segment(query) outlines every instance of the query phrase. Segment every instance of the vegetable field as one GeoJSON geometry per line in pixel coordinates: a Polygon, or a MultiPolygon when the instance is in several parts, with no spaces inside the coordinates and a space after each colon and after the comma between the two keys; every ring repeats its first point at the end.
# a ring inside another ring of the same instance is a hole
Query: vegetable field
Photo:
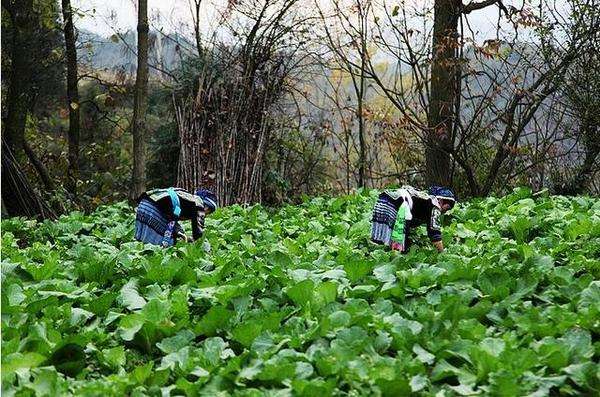
{"type": "Polygon", "coordinates": [[[89,216],[77,212],[44,224],[20,218],[2,220],[2,393],[6,396],[108,396],[231,395],[258,396],[497,395],[501,396],[600,395],[600,202],[599,198],[534,196],[528,189],[518,189],[506,197],[475,201],[458,206],[445,219],[444,235],[445,253],[438,254],[428,243],[423,229],[410,254],[401,256],[369,242],[370,212],[378,192],[373,191],[346,197],[308,199],[304,204],[276,209],[230,206],[208,218],[205,239],[165,250],[133,241],[133,213],[125,204],[103,207],[89,216]]]}

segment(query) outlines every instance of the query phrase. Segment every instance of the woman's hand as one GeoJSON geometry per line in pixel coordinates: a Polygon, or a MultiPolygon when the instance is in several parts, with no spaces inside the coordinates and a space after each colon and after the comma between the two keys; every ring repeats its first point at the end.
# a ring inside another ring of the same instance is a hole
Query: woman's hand
{"type": "Polygon", "coordinates": [[[178,233],[178,237],[187,243],[191,241],[191,239],[184,233],[180,233],[182,232],[178,233]]]}
{"type": "Polygon", "coordinates": [[[444,249],[443,243],[440,239],[440,241],[433,242],[433,244],[438,251],[438,252],[442,252],[444,249]]]}

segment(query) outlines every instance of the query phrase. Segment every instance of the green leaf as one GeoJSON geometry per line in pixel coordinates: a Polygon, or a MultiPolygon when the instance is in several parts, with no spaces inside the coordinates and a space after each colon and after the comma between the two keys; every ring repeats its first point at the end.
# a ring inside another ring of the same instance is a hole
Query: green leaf
{"type": "Polygon", "coordinates": [[[388,350],[392,343],[392,338],[387,332],[383,331],[377,331],[377,337],[375,338],[373,346],[378,352],[383,353],[387,350],[388,350]]]}
{"type": "Polygon", "coordinates": [[[136,333],[140,331],[145,322],[145,318],[142,314],[134,313],[121,318],[119,323],[119,327],[117,331],[120,338],[126,341],[132,341],[136,333]]]}
{"type": "Polygon", "coordinates": [[[181,377],[177,379],[175,384],[168,388],[168,392],[162,391],[166,394],[170,394],[172,386],[176,386],[177,389],[183,391],[184,395],[189,396],[195,396],[199,394],[200,386],[199,382],[190,382],[185,378],[181,377]]]}
{"type": "Polygon", "coordinates": [[[591,390],[598,390],[600,387],[600,383],[598,363],[590,362],[585,362],[578,364],[573,364],[563,369],[568,376],[574,382],[581,387],[587,388],[591,390]]]}
{"type": "Polygon", "coordinates": [[[211,336],[215,334],[218,330],[225,328],[228,324],[230,320],[234,313],[222,306],[212,306],[209,310],[201,319],[195,326],[195,330],[196,334],[211,336]]]}
{"type": "Polygon", "coordinates": [[[208,378],[210,375],[210,373],[204,369],[200,367],[197,367],[191,371],[190,370],[190,374],[195,376],[198,378],[208,378]]]}
{"type": "Polygon", "coordinates": [[[426,364],[432,364],[435,360],[435,356],[430,353],[417,344],[414,344],[412,350],[417,356],[417,359],[423,363],[426,364]]]}
{"type": "Polygon", "coordinates": [[[149,362],[143,365],[137,366],[131,373],[131,378],[134,383],[139,384],[144,384],[148,378],[152,375],[152,371],[154,364],[153,362],[149,362]]]}
{"type": "Polygon", "coordinates": [[[118,346],[116,347],[102,350],[102,354],[103,360],[108,366],[112,368],[116,368],[123,367],[126,362],[125,351],[123,346],[118,346]]]}
{"type": "Polygon", "coordinates": [[[520,395],[522,394],[521,388],[521,384],[519,376],[506,370],[502,370],[497,372],[490,374],[490,382],[491,386],[490,390],[493,395],[510,397],[520,395]]]}
{"type": "Polygon", "coordinates": [[[254,321],[250,321],[244,323],[237,327],[232,330],[233,339],[239,342],[246,347],[251,347],[252,343],[258,336],[262,332],[262,327],[260,323],[254,321]]]}
{"type": "Polygon", "coordinates": [[[591,358],[594,354],[594,348],[592,345],[592,341],[590,333],[586,330],[576,328],[568,331],[562,339],[568,348],[571,362],[577,362],[584,361],[591,358]]]}
{"type": "Polygon", "coordinates": [[[396,281],[395,273],[396,269],[394,265],[390,264],[386,264],[388,265],[383,265],[376,267],[373,271],[375,278],[382,283],[392,283],[396,281]]]}
{"type": "Polygon", "coordinates": [[[454,376],[458,378],[460,382],[468,386],[474,385],[477,379],[475,375],[468,371],[461,368],[456,367],[447,362],[446,360],[442,359],[437,362],[431,373],[431,380],[435,382],[454,376]]]}
{"type": "Polygon", "coordinates": [[[401,334],[406,331],[410,331],[413,335],[417,335],[422,331],[423,327],[419,322],[405,319],[397,313],[392,314],[394,315],[384,317],[384,322],[390,325],[392,332],[396,333],[401,334]]]}
{"type": "Polygon", "coordinates": [[[449,386],[451,390],[462,396],[469,396],[478,395],[481,393],[478,391],[474,390],[473,386],[470,385],[460,384],[456,386],[449,386]]]}
{"type": "Polygon", "coordinates": [[[347,276],[351,283],[355,283],[359,281],[369,274],[371,273],[372,267],[370,263],[360,260],[354,260],[344,264],[344,270],[347,276]]]}
{"type": "Polygon", "coordinates": [[[311,377],[313,375],[314,371],[313,367],[310,363],[300,361],[296,363],[295,375],[294,379],[307,379],[311,377]]]}
{"type": "Polygon", "coordinates": [[[190,358],[190,347],[184,347],[178,351],[171,353],[167,355],[162,358],[161,363],[157,370],[170,369],[172,370],[176,368],[183,370],[187,368],[190,358]]]}
{"type": "Polygon", "coordinates": [[[255,352],[261,355],[265,353],[275,346],[273,339],[268,333],[263,333],[254,339],[250,350],[255,352]]]}
{"type": "Polygon", "coordinates": [[[513,281],[509,273],[502,269],[487,269],[480,274],[477,280],[479,287],[484,294],[491,296],[497,300],[501,300],[507,297],[510,293],[510,286],[513,281]]]}
{"type": "Polygon", "coordinates": [[[524,217],[519,217],[511,223],[511,230],[517,242],[519,243],[527,241],[532,224],[529,218],[524,217]]]}
{"type": "Polygon", "coordinates": [[[35,380],[27,385],[29,389],[33,390],[36,396],[49,396],[66,395],[68,392],[68,382],[62,377],[51,367],[41,368],[32,371],[34,379],[35,380]]]}
{"type": "Polygon", "coordinates": [[[195,334],[189,330],[182,330],[174,336],[166,338],[164,338],[161,342],[157,343],[157,347],[163,352],[168,354],[173,353],[189,345],[191,341],[195,338],[195,334]]]}
{"type": "Polygon", "coordinates": [[[292,260],[288,254],[277,249],[272,252],[269,256],[269,260],[271,263],[284,269],[289,268],[293,265],[293,261],[292,260]]]}
{"type": "Polygon", "coordinates": [[[326,396],[334,395],[333,391],[335,388],[335,379],[330,379],[327,381],[318,378],[316,379],[307,380],[301,379],[295,379],[291,382],[293,390],[295,394],[301,397],[326,396]]]}
{"type": "Polygon", "coordinates": [[[145,266],[146,270],[145,278],[152,283],[169,284],[184,265],[183,261],[175,258],[171,260],[162,256],[157,256],[150,259],[145,266]]]}
{"type": "Polygon", "coordinates": [[[258,374],[260,374],[263,368],[263,364],[262,360],[253,360],[252,364],[243,368],[242,369],[239,374],[238,377],[242,379],[246,379],[250,380],[255,379],[258,374]]]}
{"type": "Polygon", "coordinates": [[[209,365],[215,366],[222,360],[235,356],[235,354],[232,350],[228,348],[228,343],[219,337],[213,337],[205,340],[203,346],[203,355],[209,365]]]}
{"type": "Polygon", "coordinates": [[[315,299],[318,304],[323,305],[330,303],[335,301],[337,297],[337,292],[338,284],[332,281],[328,281],[320,284],[316,287],[316,294],[315,299]]]}
{"type": "Polygon", "coordinates": [[[298,306],[305,307],[309,306],[313,299],[314,289],[314,283],[311,279],[307,279],[298,283],[291,287],[287,288],[286,293],[291,300],[298,306]]]}
{"type": "Polygon", "coordinates": [[[145,306],[146,300],[138,293],[137,286],[137,279],[132,279],[123,286],[120,291],[120,296],[119,298],[121,305],[131,310],[141,309],[145,306]]]}
{"type": "Polygon", "coordinates": [[[151,299],[142,307],[141,314],[144,316],[146,320],[154,324],[158,324],[167,320],[169,315],[170,307],[168,302],[157,299],[151,299]]]}
{"type": "Polygon", "coordinates": [[[113,292],[114,293],[104,293],[100,296],[93,299],[84,306],[85,309],[93,313],[98,316],[105,316],[112,307],[114,302],[119,295],[113,292]]]}
{"type": "Polygon", "coordinates": [[[568,365],[569,355],[563,344],[553,338],[544,338],[540,343],[537,349],[540,356],[540,361],[554,370],[559,370],[564,367],[568,365]]]}
{"type": "Polygon", "coordinates": [[[423,390],[428,384],[428,378],[422,375],[416,375],[414,376],[413,376],[410,382],[411,391],[413,392],[417,392],[423,390]]]}
{"type": "Polygon", "coordinates": [[[82,325],[88,321],[88,320],[94,316],[94,314],[93,313],[80,308],[72,308],[71,311],[70,325],[73,326],[77,326],[82,325]]]}
{"type": "Polygon", "coordinates": [[[505,343],[502,339],[494,338],[486,338],[481,341],[480,345],[483,351],[487,352],[489,354],[494,357],[499,357],[502,352],[504,351],[505,347],[505,343]]]}
{"type": "Polygon", "coordinates": [[[347,312],[342,310],[331,313],[328,317],[333,328],[338,328],[345,327],[350,324],[351,319],[351,315],[347,312]]]}
{"type": "Polygon", "coordinates": [[[4,377],[9,374],[13,373],[20,369],[25,369],[37,367],[45,361],[47,357],[35,352],[21,353],[13,353],[7,356],[3,356],[2,361],[2,376],[4,377]]]}
{"type": "Polygon", "coordinates": [[[597,280],[590,283],[588,287],[583,290],[580,295],[580,300],[578,306],[579,309],[595,308],[597,309],[600,302],[600,280],[597,280]]]}
{"type": "Polygon", "coordinates": [[[10,306],[16,306],[20,304],[26,299],[26,295],[23,292],[23,290],[21,286],[17,284],[12,284],[8,286],[7,291],[8,301],[10,306]]]}

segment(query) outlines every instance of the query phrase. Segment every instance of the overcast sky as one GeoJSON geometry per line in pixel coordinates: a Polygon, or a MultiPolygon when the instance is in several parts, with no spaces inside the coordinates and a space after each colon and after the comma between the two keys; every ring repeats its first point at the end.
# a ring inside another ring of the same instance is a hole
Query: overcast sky
{"type": "MultiPolygon", "coordinates": [[[[82,11],[85,15],[76,22],[79,28],[91,31],[105,36],[109,36],[113,34],[115,29],[120,30],[135,29],[137,20],[137,15],[136,0],[74,0],[72,5],[82,11]]],[[[180,22],[189,23],[191,19],[190,9],[187,0],[148,0],[149,8],[149,16],[153,25],[160,25],[168,31],[173,30],[172,24],[180,22]],[[156,20],[158,15],[160,15],[160,20],[156,20]]],[[[209,8],[209,1],[206,1],[205,9],[209,8]]]]}
{"type": "MultiPolygon", "coordinates": [[[[129,29],[135,29],[137,16],[136,5],[138,0],[74,0],[72,4],[83,12],[84,16],[75,22],[78,28],[88,30],[104,36],[109,36],[113,34],[115,29],[121,31],[129,29]]],[[[191,26],[190,0],[148,0],[150,21],[152,28],[162,28],[166,33],[174,31],[182,32],[181,24],[191,26]]],[[[468,16],[469,24],[478,42],[495,37],[498,14],[497,6],[491,6],[481,10],[475,11],[468,16]]],[[[227,4],[227,0],[203,0],[201,13],[202,17],[201,25],[205,32],[212,31],[217,21],[217,17],[227,4]]],[[[375,0],[379,4],[386,4],[389,9],[402,2],[398,0],[375,0]]],[[[434,0],[403,0],[408,4],[422,4],[426,2],[431,4],[434,0]]],[[[513,4],[521,6],[523,0],[504,0],[505,5],[513,4]]],[[[551,0],[560,7],[564,7],[568,0],[551,0]]],[[[317,0],[322,4],[328,4],[328,0],[317,0]]],[[[309,4],[316,0],[304,0],[309,4]]],[[[466,5],[471,0],[463,0],[466,5]]],[[[529,2],[534,5],[536,0],[529,2]]],[[[505,27],[510,28],[506,23],[505,27]]]]}

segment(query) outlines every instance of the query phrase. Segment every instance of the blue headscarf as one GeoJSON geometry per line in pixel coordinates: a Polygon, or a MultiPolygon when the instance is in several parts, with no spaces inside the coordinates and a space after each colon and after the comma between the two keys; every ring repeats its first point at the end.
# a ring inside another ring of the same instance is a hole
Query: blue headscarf
{"type": "Polygon", "coordinates": [[[429,194],[433,196],[435,196],[439,199],[447,200],[452,202],[452,206],[457,200],[454,192],[450,189],[451,188],[434,185],[429,188],[429,194]]]}
{"type": "Polygon", "coordinates": [[[211,212],[213,212],[217,209],[218,205],[217,198],[215,194],[212,191],[204,189],[198,189],[195,194],[201,198],[206,206],[211,209],[211,212]]]}

